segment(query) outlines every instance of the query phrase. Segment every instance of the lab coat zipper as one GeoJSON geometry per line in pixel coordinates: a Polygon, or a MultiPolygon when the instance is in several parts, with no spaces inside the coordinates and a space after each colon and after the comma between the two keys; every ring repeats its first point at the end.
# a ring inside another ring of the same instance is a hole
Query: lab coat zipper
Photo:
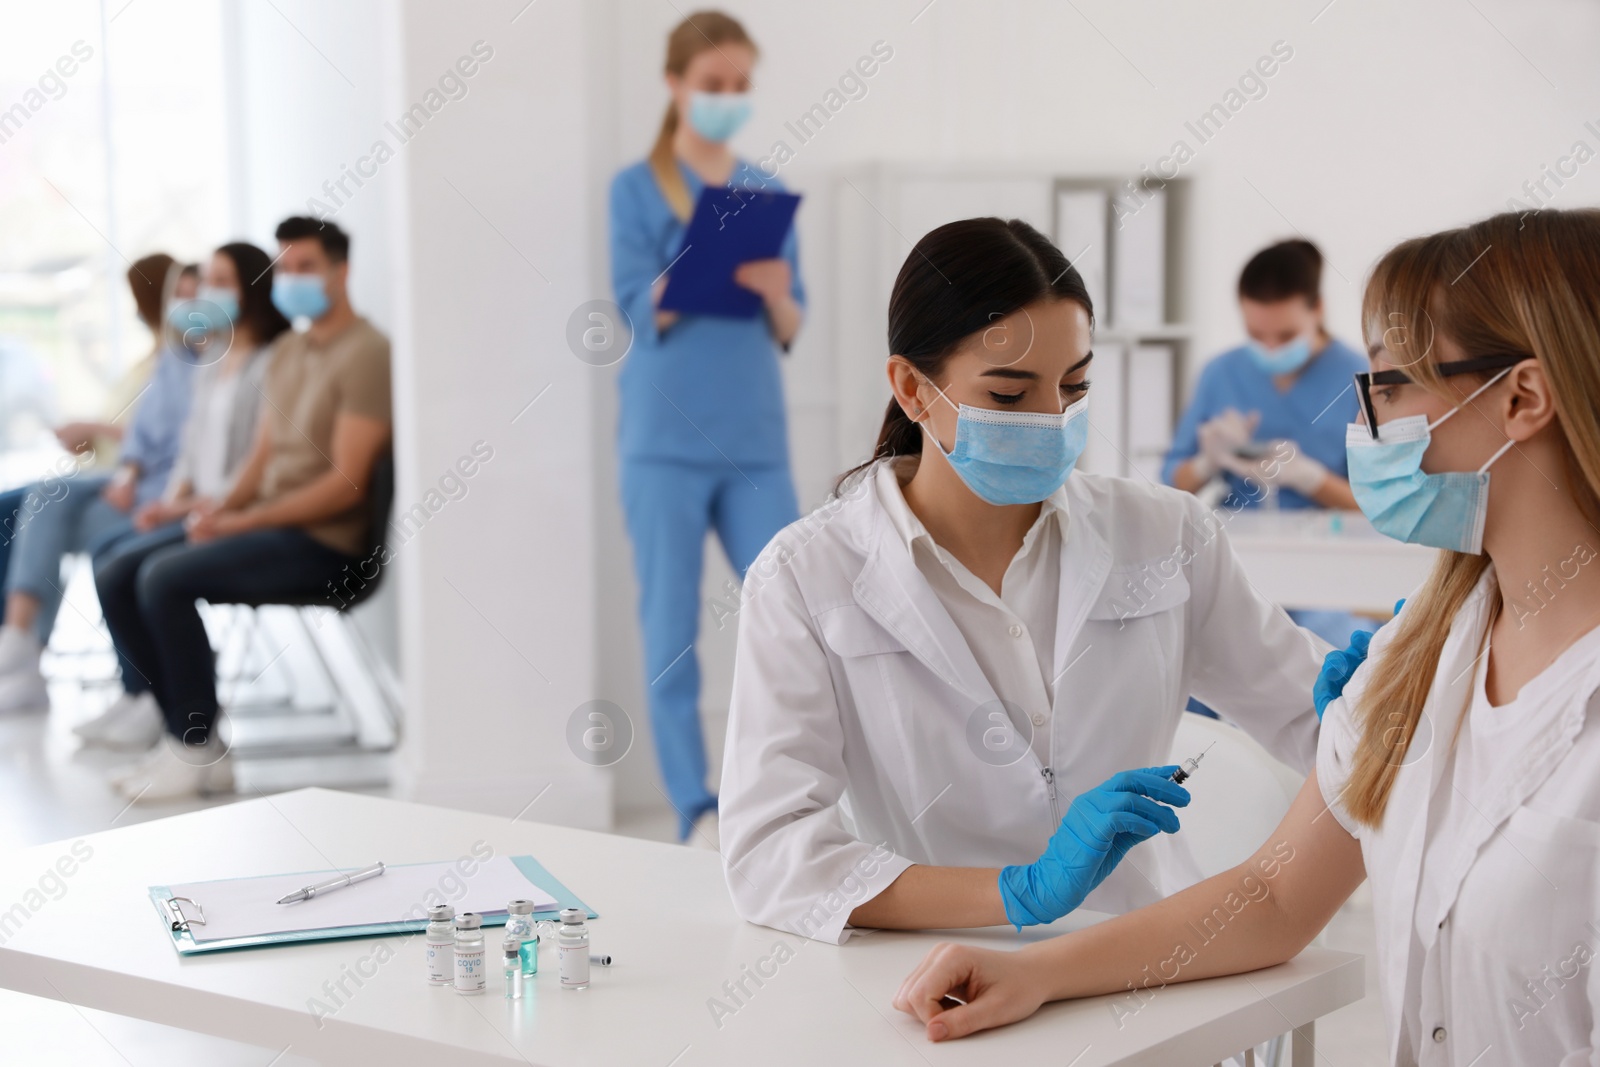
{"type": "Polygon", "coordinates": [[[1058,804],[1054,773],[1051,767],[1041,767],[1041,774],[1046,782],[1051,805],[1053,826],[1058,826],[1061,819],[1058,804]]]}

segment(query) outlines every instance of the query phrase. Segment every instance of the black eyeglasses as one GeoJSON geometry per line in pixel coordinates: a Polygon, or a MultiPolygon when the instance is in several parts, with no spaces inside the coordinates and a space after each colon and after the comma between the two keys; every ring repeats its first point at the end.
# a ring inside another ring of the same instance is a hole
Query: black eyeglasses
{"type": "MultiPolygon", "coordinates": [[[[1373,385],[1381,386],[1415,384],[1403,371],[1390,369],[1376,372],[1359,372],[1353,375],[1364,421],[1373,439],[1378,439],[1378,425],[1370,393],[1373,385]]],[[[1435,371],[1441,378],[1465,374],[1491,372],[1507,369],[1525,360],[1535,358],[1531,353],[1503,353],[1463,360],[1435,364],[1435,371]]]]}

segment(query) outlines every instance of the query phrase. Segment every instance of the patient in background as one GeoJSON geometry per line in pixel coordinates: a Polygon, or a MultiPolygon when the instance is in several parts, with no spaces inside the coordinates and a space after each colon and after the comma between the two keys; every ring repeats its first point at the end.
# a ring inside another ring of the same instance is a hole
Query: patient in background
{"type": "Polygon", "coordinates": [[[166,309],[182,291],[194,296],[195,277],[163,252],[133,262],[126,275],[140,320],[152,332],[153,348],[113,388],[106,421],[67,423],[55,432],[63,447],[85,459],[89,465],[63,479],[52,479],[30,487],[12,511],[0,510],[0,516],[15,523],[5,531],[10,550],[4,576],[5,594],[4,626],[0,626],[0,714],[45,710],[50,702],[40,664],[63,598],[62,561],[66,555],[82,552],[94,559],[134,532],[132,512],[161,495],[177,452],[179,436],[188,408],[192,362],[183,357],[180,335],[166,326],[166,309]]]}
{"type": "Polygon", "coordinates": [[[381,531],[369,530],[369,494],[375,468],[388,449],[391,432],[389,341],[351,307],[347,290],[349,238],[336,224],[298,216],[281,223],[276,232],[280,247],[272,282],[272,302],[297,328],[278,337],[264,376],[262,415],[251,450],[225,498],[195,505],[185,521],[186,539],[151,552],[137,568],[137,625],[127,616],[107,620],[129,661],[150,680],[165,721],[165,736],[144,761],[113,779],[118,789],[132,801],[151,802],[233,790],[232,760],[215,729],[219,708],[210,645],[196,602],[262,604],[323,598],[347,570],[360,568],[381,531]]]}
{"type": "MultiPolygon", "coordinates": [[[[208,299],[180,312],[191,361],[196,364],[189,417],[183,431],[181,448],[162,497],[143,504],[133,515],[134,533],[95,561],[94,573],[102,610],[119,651],[144,624],[138,602],[137,580],[141,564],[158,550],[184,542],[183,520],[196,508],[226,497],[254,442],[270,345],[289,329],[289,320],[272,304],[273,264],[266,251],[241,241],[222,246],[213,254],[204,274],[208,299]]],[[[136,665],[121,656],[123,693],[101,716],[73,728],[86,743],[137,751],[149,749],[160,737],[164,726],[154,686],[160,672],[149,665],[136,665]]],[[[146,644],[142,633],[135,643],[146,644]]]]}

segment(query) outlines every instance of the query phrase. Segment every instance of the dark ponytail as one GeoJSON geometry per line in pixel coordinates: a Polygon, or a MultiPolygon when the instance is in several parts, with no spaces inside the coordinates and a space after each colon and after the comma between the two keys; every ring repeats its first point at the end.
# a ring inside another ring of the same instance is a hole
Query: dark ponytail
{"type": "MultiPolygon", "coordinates": [[[[1045,300],[1071,300],[1083,306],[1093,324],[1093,305],[1081,276],[1059,249],[1039,231],[1022,220],[985,217],[951,222],[926,234],[907,257],[894,283],[888,311],[888,352],[902,356],[927,377],[933,380],[962,341],[1023,307],[1045,300]]],[[[921,453],[922,430],[891,397],[871,460],[843,474],[836,483],[835,491],[877,459],[921,453]]]]}

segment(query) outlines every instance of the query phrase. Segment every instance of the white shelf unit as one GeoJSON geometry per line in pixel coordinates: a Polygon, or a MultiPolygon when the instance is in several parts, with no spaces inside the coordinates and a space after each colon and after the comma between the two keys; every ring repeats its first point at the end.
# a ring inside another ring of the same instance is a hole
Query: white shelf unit
{"type": "Polygon", "coordinates": [[[1165,182],[1163,209],[1145,216],[1147,226],[1159,214],[1157,233],[1145,235],[1145,246],[1156,248],[1156,261],[1144,278],[1117,254],[1123,242],[1109,205],[1112,195],[1126,195],[1128,179],[1049,166],[992,168],[882,163],[843,172],[837,191],[837,341],[835,347],[838,412],[838,452],[845,466],[869,457],[890,397],[882,364],[887,355],[887,308],[894,279],[918,238],[950,220],[986,215],[1022,218],[1061,244],[1061,193],[1103,192],[1107,196],[1100,280],[1088,278],[1092,250],[1062,246],[1069,258],[1080,259],[1097,306],[1090,442],[1080,466],[1089,471],[1156,478],[1180,408],[1191,331],[1184,319],[1184,239],[1190,194],[1184,178],[1165,182]],[[1122,285],[1148,284],[1158,293],[1150,322],[1117,323],[1119,265],[1122,285]]]}

